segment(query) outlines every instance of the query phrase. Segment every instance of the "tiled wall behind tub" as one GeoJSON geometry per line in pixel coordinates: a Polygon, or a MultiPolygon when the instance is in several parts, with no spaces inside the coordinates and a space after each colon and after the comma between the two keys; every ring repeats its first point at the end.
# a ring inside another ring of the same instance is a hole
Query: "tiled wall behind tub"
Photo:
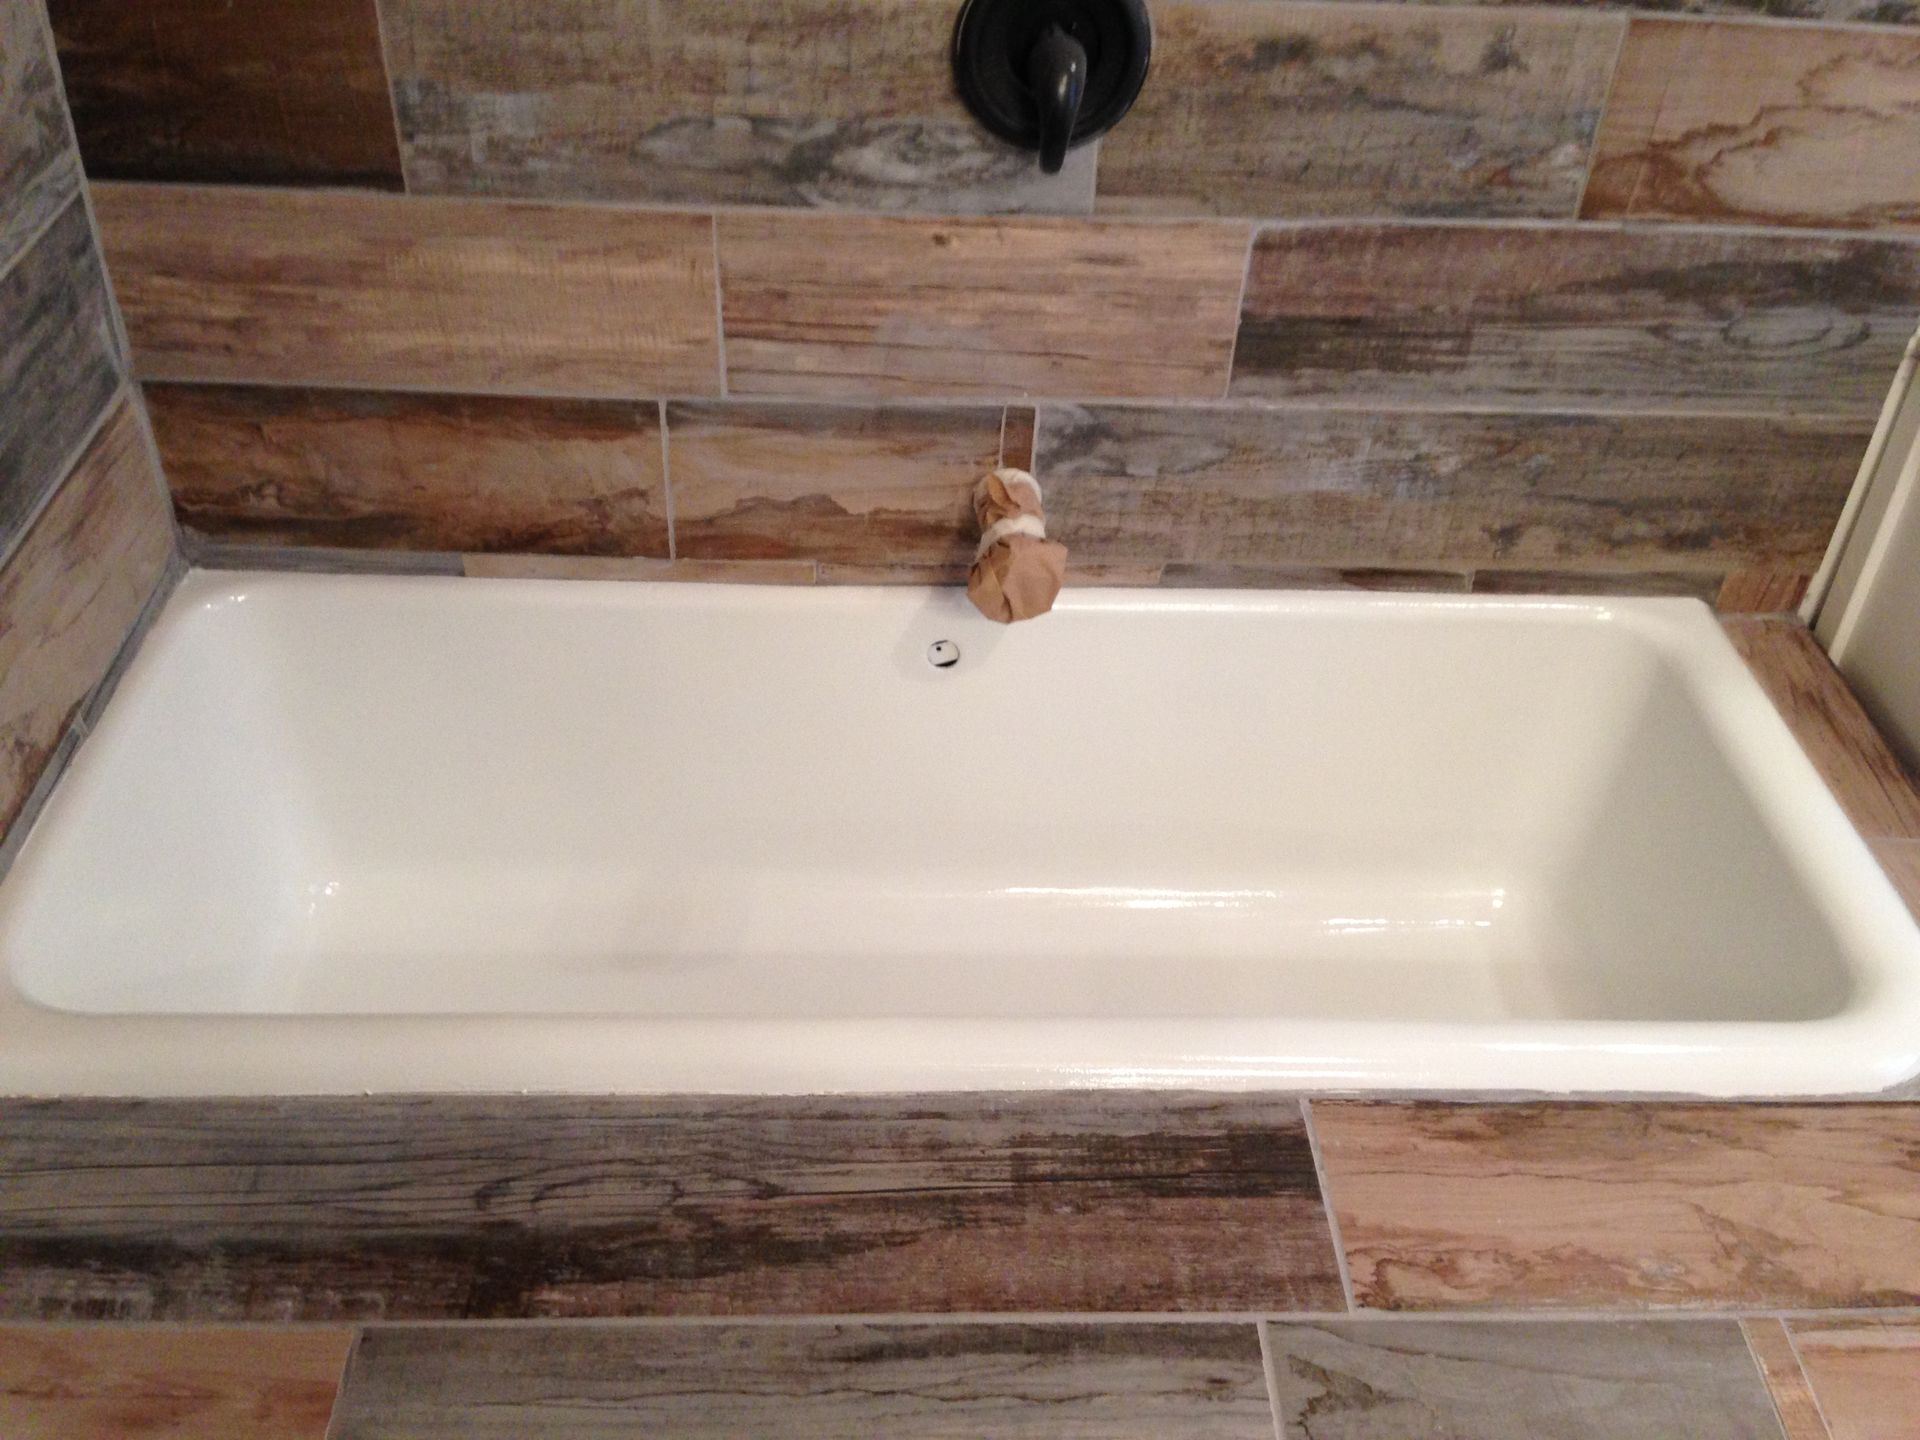
{"type": "Polygon", "coordinates": [[[0,858],[43,777],[77,740],[118,656],[171,570],[174,528],[128,369],[82,188],[80,165],[62,98],[51,38],[38,0],[0,0],[0,858]]]}
{"type": "Polygon", "coordinates": [[[952,97],[946,55],[956,0],[52,0],[52,18],[104,237],[179,515],[199,556],[536,572],[788,580],[955,577],[968,555],[966,488],[997,457],[1037,468],[1081,581],[1696,593],[1736,610],[1788,607],[1819,560],[1920,304],[1920,13],[1912,0],[1682,0],[1658,8],[1245,0],[1155,0],[1156,62],[1135,113],[1051,179],[977,129],[952,97]]]}

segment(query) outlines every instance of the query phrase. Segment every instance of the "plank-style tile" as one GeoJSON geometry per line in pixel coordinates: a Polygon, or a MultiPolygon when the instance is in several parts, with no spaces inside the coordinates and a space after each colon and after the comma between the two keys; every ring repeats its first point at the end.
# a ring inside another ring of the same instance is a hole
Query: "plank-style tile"
{"type": "Polygon", "coordinates": [[[1042,176],[1031,155],[998,142],[973,121],[954,93],[949,56],[955,6],[948,0],[889,0],[857,6],[831,0],[571,0],[555,23],[530,24],[520,0],[386,0],[383,11],[410,186],[415,192],[925,210],[1083,212],[1092,206],[1095,148],[1076,149],[1060,176],[1042,176]]]}
{"type": "Polygon", "coordinates": [[[209,1328],[157,1329],[104,1326],[70,1327],[0,1327],[0,1434],[28,1440],[324,1440],[353,1337],[351,1330],[209,1328]]]}
{"type": "Polygon", "coordinates": [[[814,584],[818,576],[818,566],[810,560],[673,560],[559,556],[530,554],[478,554],[463,556],[462,569],[469,578],[657,581],[762,584],[814,584]]]}
{"type": "Polygon", "coordinates": [[[1783,1322],[1774,1318],[1743,1320],[1740,1326],[1768,1387],[1785,1440],[1832,1440],[1783,1322]]]}
{"type": "Polygon", "coordinates": [[[1555,408],[1876,416],[1920,309],[1920,243],[1900,239],[1562,225],[1357,224],[1293,226],[1264,230],[1255,243],[1232,382],[1234,396],[1555,408]]]}
{"type": "Polygon", "coordinates": [[[181,523],[201,537],[253,544],[665,557],[669,553],[659,410],[655,403],[429,395],[359,391],[153,384],[145,392],[164,467],[181,523]]]}
{"type": "Polygon", "coordinates": [[[969,563],[978,534],[970,502],[974,482],[997,463],[1002,413],[997,409],[887,408],[687,403],[668,408],[669,465],[674,490],[676,555],[696,559],[807,559],[859,564],[969,563]]]}
{"type": "Polygon", "coordinates": [[[1691,572],[1684,571],[1483,569],[1472,572],[1470,590],[1477,594],[1523,594],[1602,595],[1697,598],[1709,604],[1716,603],[1725,583],[1721,571],[1691,572]]]}
{"type": "Polygon", "coordinates": [[[401,188],[401,170],[374,0],[48,0],[67,91],[88,175],[93,178],[281,184],[323,184],[401,188]]]}
{"type": "Polygon", "coordinates": [[[1754,564],[1814,566],[1825,548],[1867,440],[1865,422],[1686,417],[1049,406],[1041,417],[1038,472],[1046,486],[1051,530],[1083,559],[1354,568],[1702,569],[1754,564]]]}
{"type": "Polygon", "coordinates": [[[1210,222],[1142,225],[1050,220],[924,220],[730,212],[718,220],[728,378],[732,393],[822,396],[1017,396],[1218,398],[1226,385],[1249,235],[1243,226],[1210,222]]]}
{"type": "Polygon", "coordinates": [[[345,191],[276,191],[115,183],[93,187],[102,238],[133,344],[136,368],[143,379],[332,385],[633,398],[661,393],[717,394],[718,366],[711,227],[706,216],[385,196],[345,191]]]}
{"type": "Polygon", "coordinates": [[[871,1434],[897,1440],[972,1440],[979,1436],[1126,1440],[1147,1434],[1175,1440],[1273,1440],[1257,1331],[1249,1324],[1126,1324],[565,1328],[375,1328],[364,1336],[343,1395],[333,1440],[511,1440],[535,1434],[555,1440],[618,1440],[665,1436],[680,1440],[732,1440],[747,1435],[819,1440],[871,1434]]]}
{"type": "Polygon", "coordinates": [[[1601,131],[1582,213],[1592,218],[1619,217],[1834,227],[1920,227],[1920,179],[1909,160],[1920,146],[1920,35],[1888,31],[1710,24],[1637,18],[1632,21],[1601,131]]]}
{"type": "Polygon", "coordinates": [[[365,1097],[212,1101],[9,1101],[1,1103],[0,1310],[12,1317],[231,1320],[707,1315],[1315,1310],[1340,1308],[1342,1293],[1303,1121],[1296,1103],[1273,1096],[1078,1093],[893,1097],[365,1097]]]}
{"type": "Polygon", "coordinates": [[[83,205],[76,198],[0,279],[0,556],[4,556],[111,400],[120,383],[110,319],[110,301],[83,205]]]}
{"type": "Polygon", "coordinates": [[[1920,840],[1904,839],[1874,839],[1870,846],[1887,875],[1915,915],[1916,921],[1920,921],[1920,840]]]}
{"type": "Polygon", "coordinates": [[[1796,610],[1805,598],[1813,577],[1810,571],[1767,569],[1738,569],[1728,574],[1716,601],[1718,608],[1724,612],[1763,615],[1786,615],[1796,610]]]}
{"type": "Polygon", "coordinates": [[[72,141],[54,59],[37,5],[16,1],[0,7],[0,273],[28,242],[75,196],[80,183],[80,165],[72,141]]]}
{"type": "Polygon", "coordinates": [[[1920,1105],[1734,1106],[1624,1103],[1476,1105],[1329,1103],[1313,1107],[1328,1193],[1343,1240],[1357,1305],[1384,1310],[1476,1309],[1821,1308],[1913,1305],[1920,1300],[1920,1105]]]}
{"type": "Polygon", "coordinates": [[[1286,1440],[1410,1440],[1414,1437],[1473,1437],[1478,1440],[1675,1440],[1781,1440],[1772,1405],[1736,1321],[1584,1322],[1540,1320],[1521,1323],[1408,1323],[1278,1324],[1267,1326],[1267,1346],[1274,1382],[1278,1434],[1286,1440]]]}
{"type": "Polygon", "coordinates": [[[1126,121],[1102,140],[1096,210],[1110,213],[1265,217],[1390,214],[1571,217],[1575,208],[1624,20],[1614,15],[1234,0],[1176,0],[1155,6],[1156,47],[1150,81],[1126,121]]]}
{"type": "Polygon", "coordinates": [[[1794,1343],[1833,1440],[1911,1440],[1920,1426],[1920,1324],[1873,1320],[1842,1322],[1796,1320],[1789,1323],[1794,1343]]]}
{"type": "Polygon", "coordinates": [[[1466,593],[1470,577],[1466,572],[1453,571],[1355,567],[1269,566],[1209,563],[1174,563],[1164,567],[1160,583],[1172,588],[1248,588],[1302,590],[1401,591],[1439,593],[1466,593]]]}
{"type": "Polygon", "coordinates": [[[121,401],[0,572],[0,838],[5,836],[76,712],[105,674],[164,573],[172,552],[173,530],[164,495],[131,405],[121,401]]]}
{"type": "Polygon", "coordinates": [[[1920,839],[1920,789],[1888,746],[1807,628],[1793,620],[1728,618],[1724,628],[1842,806],[1863,836],[1920,839]]]}

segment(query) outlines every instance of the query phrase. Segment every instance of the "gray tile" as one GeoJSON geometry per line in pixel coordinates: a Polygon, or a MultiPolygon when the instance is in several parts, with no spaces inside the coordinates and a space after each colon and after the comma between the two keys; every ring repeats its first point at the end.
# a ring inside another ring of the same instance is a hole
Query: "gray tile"
{"type": "Polygon", "coordinates": [[[22,247],[77,191],[81,173],[60,91],[57,71],[36,0],[8,0],[0,6],[0,271],[22,247]]]}
{"type": "Polygon", "coordinates": [[[1781,1440],[1767,1390],[1736,1322],[1527,1322],[1465,1324],[1384,1322],[1269,1326],[1268,1341],[1282,1440],[1409,1440],[1413,1437],[1472,1437],[1485,1440],[1781,1440]]]}
{"type": "Polygon", "coordinates": [[[1040,1437],[1063,1440],[1153,1436],[1173,1440],[1270,1440],[1270,1415],[1255,1326],[1106,1324],[607,1328],[371,1329],[350,1367],[332,1433],[336,1440],[497,1440],[537,1435],[550,1440],[618,1440],[670,1436],[677,1440],[779,1435],[789,1440],[870,1435],[910,1440],[1040,1437]]]}

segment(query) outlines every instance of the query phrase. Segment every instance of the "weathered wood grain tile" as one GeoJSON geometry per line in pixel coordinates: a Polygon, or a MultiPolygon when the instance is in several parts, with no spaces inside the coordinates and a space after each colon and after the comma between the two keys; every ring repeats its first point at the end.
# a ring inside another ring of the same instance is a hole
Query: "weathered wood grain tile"
{"type": "Polygon", "coordinates": [[[74,1328],[0,1327],[0,1433],[26,1440],[323,1440],[354,1335],[345,1329],[156,1328],[95,1326],[74,1328]]]}
{"type": "Polygon", "coordinates": [[[1254,1325],[1011,1324],[1007,1325],[483,1328],[376,1328],[366,1333],[344,1392],[333,1440],[501,1440],[534,1434],[558,1440],[610,1440],[668,1435],[684,1440],[780,1435],[805,1440],[871,1435],[910,1440],[972,1440],[981,1436],[1087,1440],[1155,1435],[1177,1440],[1272,1440],[1272,1425],[1254,1325]]]}
{"type": "Polygon", "coordinates": [[[1680,417],[1057,406],[1041,416],[1038,471],[1046,485],[1051,530],[1085,560],[1160,559],[1168,562],[1357,568],[1705,569],[1746,564],[1818,564],[1866,443],[1864,422],[1680,417]]]}
{"type": "Polygon", "coordinates": [[[1797,622],[1729,617],[1724,624],[1727,633],[1858,830],[1865,836],[1920,839],[1920,792],[1809,631],[1797,622]]]}
{"type": "Polygon", "coordinates": [[[112,398],[120,384],[111,329],[110,302],[84,208],[76,198],[0,279],[0,556],[4,556],[112,398]]]}
{"type": "Polygon", "coordinates": [[[179,534],[182,557],[194,568],[224,570],[268,570],[294,573],[383,575],[406,574],[462,575],[462,556],[453,553],[415,550],[369,550],[311,546],[279,546],[209,541],[190,532],[179,534]]]}
{"type": "Polygon", "coordinates": [[[52,49],[48,45],[38,7],[30,3],[11,3],[0,8],[0,272],[78,191],[81,170],[71,137],[52,49]]]}
{"type": "Polygon", "coordinates": [[[1313,1107],[1329,1198],[1343,1238],[1357,1304],[1383,1310],[1506,1308],[1573,1309],[1870,1307],[1914,1304],[1920,1297],[1920,1105],[1734,1106],[1623,1103],[1495,1105],[1341,1103],[1313,1107]]]}
{"type": "Polygon", "coordinates": [[[1736,1321],[1580,1322],[1542,1320],[1523,1323],[1277,1324],[1266,1327],[1279,1433],[1283,1440],[1405,1440],[1411,1437],[1472,1436],[1479,1440],[1673,1440],[1781,1440],[1771,1402],[1736,1321]]]}
{"type": "Polygon", "coordinates": [[[1909,159],[1920,145],[1920,35],[1852,29],[1827,30],[1634,19],[1626,39],[1582,208],[1583,215],[1835,227],[1920,226],[1920,181],[1909,159]]]}
{"type": "Polygon", "coordinates": [[[1128,119],[1102,141],[1096,211],[1129,214],[1285,216],[1389,214],[1570,217],[1574,213],[1624,20],[1612,15],[1229,0],[1183,0],[1155,6],[1156,41],[1153,75],[1128,119]]]}
{"type": "Polygon", "coordinates": [[[1740,569],[1729,573],[1716,600],[1717,607],[1724,612],[1763,615],[1784,615],[1796,610],[1805,598],[1812,579],[1812,573],[1804,570],[1740,569]]]}
{"type": "Polygon", "coordinates": [[[677,556],[696,559],[823,560],[859,564],[967,564],[977,537],[971,506],[972,486],[997,462],[1002,414],[996,409],[886,408],[688,403],[668,406],[668,438],[677,556]]]}
{"type": "Polygon", "coordinates": [[[1920,1325],[1882,1321],[1831,1322],[1796,1320],[1789,1323],[1794,1342],[1833,1440],[1911,1440],[1920,1424],[1920,1325]]]}
{"type": "Polygon", "coordinates": [[[1538,594],[1643,596],[1696,598],[1714,605],[1724,587],[1723,572],[1489,569],[1474,570],[1469,588],[1475,594],[1538,594]]]}
{"type": "Polygon", "coordinates": [[[118,179],[401,187],[399,152],[381,47],[375,0],[309,0],[295,5],[269,0],[49,0],[67,92],[89,177],[118,179]]]}
{"type": "Polygon", "coordinates": [[[718,219],[728,378],[733,393],[823,396],[1022,396],[1218,398],[1227,380],[1249,233],[1243,226],[1215,223],[1143,225],[1029,219],[932,221],[735,212],[718,219]]]}
{"type": "MultiPolygon", "coordinates": [[[[1797,19],[1866,24],[1905,25],[1920,23],[1920,7],[1911,0],[1572,0],[1574,7],[1740,18],[1797,19]]],[[[1443,5],[1492,3],[1498,5],[1531,4],[1534,0],[1408,0],[1412,2],[1443,5]]]]}
{"type": "Polygon", "coordinates": [[[669,548],[658,405],[651,403],[430,395],[354,391],[155,384],[145,388],[153,427],[180,522],[201,537],[252,544],[666,557],[669,548]]]}
{"type": "Polygon", "coordinates": [[[1741,1329],[1768,1387],[1785,1440],[1832,1440],[1783,1323],[1776,1318],[1742,1320],[1741,1329]]]}
{"type": "Polygon", "coordinates": [[[1249,588],[1307,590],[1400,591],[1466,593],[1470,577],[1466,572],[1355,567],[1268,566],[1209,563],[1176,563],[1165,566],[1160,583],[1174,588],[1249,588]]]}
{"type": "Polygon", "coordinates": [[[672,581],[760,584],[814,584],[818,576],[816,563],[810,560],[666,560],[512,554],[476,554],[463,557],[463,572],[471,578],[672,581]]]}
{"type": "Polygon", "coordinates": [[[1058,177],[1041,176],[1031,154],[1003,145],[974,123],[955,95],[948,56],[956,8],[946,0],[880,0],[851,7],[842,0],[571,0],[558,23],[531,23],[518,0],[390,0],[382,6],[411,189],[417,192],[930,210],[1084,212],[1091,207],[1096,150],[1079,148],[1058,177]]]}
{"type": "Polygon", "coordinates": [[[1008,1096],[721,1098],[466,1097],[1,1103],[0,1309],[12,1317],[235,1320],[883,1313],[1225,1311],[1339,1308],[1342,1294],[1303,1122],[1295,1102],[1266,1097],[1075,1093],[1008,1096]]]}
{"type": "Polygon", "coordinates": [[[1891,239],[1580,226],[1360,224],[1265,229],[1255,243],[1233,375],[1234,396],[1555,408],[1876,416],[1920,309],[1920,243],[1891,239]]]}
{"type": "MultiPolygon", "coordinates": [[[[893,565],[869,565],[825,563],[819,567],[819,584],[914,586],[965,586],[971,565],[965,561],[946,564],[893,565]]],[[[1068,588],[1151,587],[1159,584],[1163,567],[1153,563],[1076,564],[1070,556],[1064,582],[1068,588]]]]}
{"type": "Polygon", "coordinates": [[[1869,843],[1883,869],[1914,913],[1916,921],[1920,921],[1920,840],[1902,839],[1876,839],[1869,843]]]}
{"type": "Polygon", "coordinates": [[[40,773],[89,694],[102,679],[166,569],[174,540],[161,480],[153,472],[145,442],[129,403],[120,403],[0,572],[0,838],[11,828],[40,773]]]}
{"type": "Polygon", "coordinates": [[[657,212],[392,197],[342,191],[259,191],[228,187],[99,184],[93,188],[103,240],[142,379],[320,384],[633,398],[665,392],[718,393],[718,363],[711,228],[708,217],[657,212]]]}

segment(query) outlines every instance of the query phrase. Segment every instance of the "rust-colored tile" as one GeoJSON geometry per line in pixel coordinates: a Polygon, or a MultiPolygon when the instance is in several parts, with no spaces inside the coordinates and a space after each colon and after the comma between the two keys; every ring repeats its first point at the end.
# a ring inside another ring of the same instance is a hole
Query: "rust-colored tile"
{"type": "Polygon", "coordinates": [[[1287,226],[1263,231],[1255,242],[1231,392],[1248,398],[1340,398],[1365,402],[1689,412],[1850,415],[1873,420],[1920,311],[1920,245],[1904,239],[1566,225],[1364,224],[1287,226]]]}
{"type": "Polygon", "coordinates": [[[349,1329],[219,1328],[157,1329],[104,1326],[70,1327],[0,1327],[0,1433],[26,1440],[323,1440],[354,1335],[349,1329]]]}
{"type": "Polygon", "coordinates": [[[668,406],[668,434],[677,556],[696,559],[806,559],[861,565],[968,564],[976,538],[970,495],[979,476],[994,466],[999,452],[1001,413],[996,409],[948,409],[690,403],[668,406]]]}
{"type": "Polygon", "coordinates": [[[711,229],[708,217],[658,212],[392,197],[341,191],[260,191],[223,187],[100,184],[93,188],[104,245],[142,379],[336,385],[631,398],[666,392],[717,393],[718,369],[711,229]]]}
{"type": "Polygon", "coordinates": [[[667,556],[668,540],[658,406],[648,403],[155,384],[145,394],[180,522],[198,535],[225,542],[372,549],[533,552],[574,555],[667,556]]]}
{"type": "Polygon", "coordinates": [[[155,1101],[0,1101],[0,1313],[20,1317],[233,1320],[1037,1312],[1234,1312],[1340,1309],[1343,1296],[1302,1114],[1286,1097],[1081,1092],[883,1097],[368,1097],[155,1101]]]}
{"type": "Polygon", "coordinates": [[[1920,839],[1920,790],[1881,736],[1809,631],[1795,620],[1730,617],[1723,622],[1729,636],[1859,831],[1869,837],[1920,839]]]}
{"type": "Polygon", "coordinates": [[[1869,844],[1887,875],[1915,915],[1916,922],[1920,922],[1920,840],[1876,839],[1869,844]]]}
{"type": "Polygon", "coordinates": [[[1779,1319],[1742,1320],[1741,1328],[1769,1389],[1785,1440],[1831,1440],[1785,1326],[1779,1319]]]}
{"type": "Polygon", "coordinates": [[[1003,144],[974,122],[954,92],[949,54],[956,4],[945,0],[595,0],[571,0],[533,25],[521,0],[386,0],[382,6],[412,192],[919,210],[1084,212],[1092,206],[1095,149],[1076,149],[1059,175],[1044,176],[1029,153],[1003,144]]]}
{"type": "Polygon", "coordinates": [[[1573,1309],[1870,1307],[1920,1303],[1920,1106],[1900,1104],[1813,1106],[1660,1105],[1633,1103],[1476,1105],[1329,1103],[1313,1107],[1328,1193],[1345,1246],[1356,1304],[1384,1310],[1507,1308],[1573,1309]]]}
{"type": "Polygon", "coordinates": [[[401,189],[400,158],[373,0],[48,0],[65,82],[88,175],[93,178],[286,184],[329,184],[401,189]]]}
{"type": "Polygon", "coordinates": [[[0,7],[0,271],[4,270],[21,248],[73,199],[80,185],[80,164],[72,142],[53,53],[47,42],[37,5],[14,0],[0,7]]]}
{"type": "Polygon", "coordinates": [[[1761,614],[1784,614],[1795,611],[1805,598],[1812,576],[1810,572],[1760,569],[1742,569],[1729,573],[1716,599],[1717,608],[1727,613],[1761,614]]]}
{"type": "Polygon", "coordinates": [[[1004,466],[1031,471],[1034,465],[1037,412],[1033,406],[1008,406],[1005,411],[1002,435],[1000,463],[1004,466]]]}
{"type": "Polygon", "coordinates": [[[817,577],[815,563],[809,560],[667,560],[513,554],[495,555],[477,554],[463,557],[463,573],[474,578],[719,582],[755,584],[813,584],[817,577]]]}
{"type": "Polygon", "coordinates": [[[1754,563],[1818,564],[1852,481],[1869,426],[1863,421],[1339,410],[1048,406],[1041,418],[1037,472],[1046,488],[1051,531],[1083,561],[1160,559],[1171,563],[1360,569],[1700,570],[1754,563]]]}
{"type": "Polygon", "coordinates": [[[74,715],[104,676],[167,568],[173,545],[173,530],[162,487],[130,403],[122,400],[0,572],[0,838],[5,835],[74,715]]]}
{"type": "Polygon", "coordinates": [[[1794,1343],[1833,1440],[1912,1440],[1920,1431],[1920,1324],[1873,1320],[1836,1322],[1797,1319],[1788,1323],[1794,1343]]]}
{"type": "Polygon", "coordinates": [[[1249,232],[1242,226],[1209,222],[1157,225],[1045,220],[923,220],[729,213],[718,220],[728,378],[733,393],[823,396],[1102,396],[1220,397],[1226,385],[1249,232]]]}
{"type": "Polygon", "coordinates": [[[1834,227],[1920,226],[1920,176],[1910,159],[1920,147],[1920,36],[1900,32],[1633,19],[1601,130],[1582,213],[1591,218],[1618,217],[1834,227]]]}
{"type": "Polygon", "coordinates": [[[1156,5],[1153,74],[1130,116],[1102,141],[1096,210],[1130,214],[1280,216],[1397,214],[1570,217],[1574,212],[1624,20],[1614,15],[1413,6],[1275,3],[1264,0],[1177,0],[1156,5]]]}

